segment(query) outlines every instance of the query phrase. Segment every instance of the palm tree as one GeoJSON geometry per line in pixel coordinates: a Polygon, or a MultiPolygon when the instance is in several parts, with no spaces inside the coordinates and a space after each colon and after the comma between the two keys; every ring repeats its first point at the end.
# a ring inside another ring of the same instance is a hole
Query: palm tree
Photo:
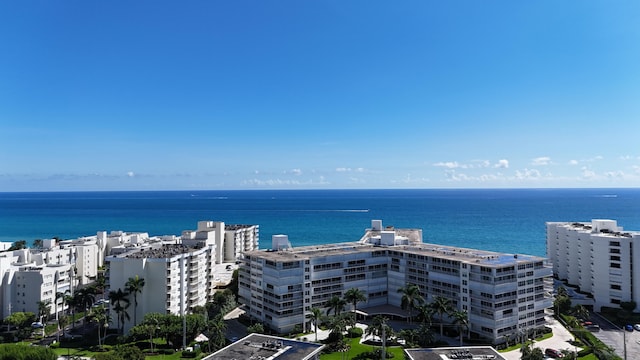
{"type": "Polygon", "coordinates": [[[315,331],[315,342],[319,341],[318,340],[317,335],[318,337],[318,324],[321,320],[323,316],[322,311],[321,309],[316,307],[312,307],[306,317],[312,321],[314,325],[315,331]]]}
{"type": "Polygon", "coordinates": [[[584,306],[580,304],[578,304],[573,308],[573,312],[575,315],[577,317],[585,320],[590,318],[590,313],[588,309],[584,306]]]}
{"type": "Polygon", "coordinates": [[[468,329],[469,325],[468,315],[466,311],[454,311],[450,314],[453,318],[453,323],[457,325],[458,325],[459,334],[460,338],[460,346],[462,346],[463,342],[463,331],[464,329],[468,329]]]}
{"type": "Polygon", "coordinates": [[[137,325],[137,308],[138,304],[137,299],[137,294],[142,292],[142,290],[145,284],[145,280],[137,275],[134,277],[130,277],[125,285],[126,291],[133,295],[134,299],[134,326],[137,325]]]}
{"type": "Polygon", "coordinates": [[[417,317],[421,323],[431,327],[432,323],[432,320],[434,312],[434,309],[428,304],[423,304],[417,307],[418,313],[417,317]]]}
{"type": "Polygon", "coordinates": [[[97,323],[98,339],[99,348],[102,348],[102,333],[101,329],[104,327],[108,327],[108,324],[112,321],[107,311],[102,304],[92,309],[90,316],[91,321],[97,323]]]}
{"type": "Polygon", "coordinates": [[[95,302],[95,289],[90,287],[86,287],[77,291],[74,296],[76,297],[77,305],[85,311],[85,317],[87,314],[89,309],[95,302]]]}
{"type": "Polygon", "coordinates": [[[131,318],[126,310],[127,310],[130,304],[128,297],[128,293],[119,288],[118,290],[113,291],[113,290],[109,292],[109,299],[113,307],[114,312],[116,312],[117,316],[117,326],[121,333],[124,333],[124,324],[125,320],[131,318]]]}
{"type": "Polygon", "coordinates": [[[43,301],[37,301],[38,311],[38,317],[43,324],[42,330],[42,334],[43,338],[45,334],[45,329],[44,324],[46,320],[46,317],[50,314],[51,308],[51,301],[49,300],[45,300],[43,301]]]}
{"type": "Polygon", "coordinates": [[[208,329],[207,335],[209,338],[209,346],[213,345],[213,349],[208,350],[214,352],[224,347],[225,345],[225,338],[227,326],[224,320],[224,316],[219,313],[213,319],[209,320],[207,325],[208,329]]]}
{"type": "Polygon", "coordinates": [[[420,288],[414,284],[407,284],[406,286],[398,289],[397,291],[402,294],[401,303],[402,309],[409,309],[409,316],[408,321],[411,322],[413,310],[415,308],[422,304],[425,301],[420,292],[420,288]]]}
{"type": "Polygon", "coordinates": [[[351,288],[345,292],[344,295],[344,300],[349,303],[353,305],[354,320],[355,319],[357,318],[357,303],[366,301],[367,300],[366,296],[363,291],[358,288],[351,288]]]}
{"type": "Polygon", "coordinates": [[[382,315],[378,315],[373,318],[371,324],[367,327],[366,331],[366,335],[376,336],[381,339],[382,350],[382,354],[386,354],[386,349],[385,345],[386,343],[386,339],[393,336],[393,331],[391,327],[387,323],[388,319],[382,315]]]}
{"type": "Polygon", "coordinates": [[[58,318],[58,326],[61,327],[62,331],[63,339],[67,331],[65,329],[69,322],[69,317],[65,315],[63,315],[58,318]]]}
{"type": "Polygon", "coordinates": [[[345,305],[346,305],[346,301],[338,296],[334,296],[328,300],[325,304],[325,307],[327,307],[327,315],[329,315],[331,311],[334,311],[334,315],[338,316],[344,309],[345,305]]]}
{"type": "Polygon", "coordinates": [[[75,327],[75,311],[78,306],[77,299],[76,297],[70,294],[65,295],[63,302],[64,301],[68,306],[68,310],[70,310],[72,315],[72,322],[74,329],[75,327]]]}
{"type": "Polygon", "coordinates": [[[58,304],[59,300],[62,300],[62,311],[64,311],[68,294],[69,294],[69,290],[67,290],[63,293],[64,292],[56,292],[55,301],[55,307],[56,317],[59,317],[58,304]]]}
{"type": "Polygon", "coordinates": [[[453,310],[453,308],[450,299],[440,296],[436,296],[430,306],[434,309],[435,313],[439,314],[440,324],[440,335],[443,336],[443,318],[444,314],[450,314],[453,310]]]}

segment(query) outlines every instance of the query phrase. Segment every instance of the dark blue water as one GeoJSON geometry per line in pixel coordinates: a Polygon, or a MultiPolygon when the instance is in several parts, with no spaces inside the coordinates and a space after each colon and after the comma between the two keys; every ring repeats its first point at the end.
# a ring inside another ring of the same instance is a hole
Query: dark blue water
{"type": "Polygon", "coordinates": [[[35,193],[0,193],[0,241],[32,240],[55,237],[67,239],[94,234],[101,230],[144,231],[151,235],[180,234],[182,230],[195,229],[198,220],[219,220],[229,224],[260,224],[262,248],[269,246],[272,234],[287,234],[294,246],[358,240],[373,219],[382,219],[384,225],[407,228],[422,228],[425,242],[489,250],[545,256],[545,221],[589,221],[595,218],[614,219],[627,230],[640,230],[640,189],[501,189],[497,190],[304,190],[248,191],[77,192],[35,193]]]}

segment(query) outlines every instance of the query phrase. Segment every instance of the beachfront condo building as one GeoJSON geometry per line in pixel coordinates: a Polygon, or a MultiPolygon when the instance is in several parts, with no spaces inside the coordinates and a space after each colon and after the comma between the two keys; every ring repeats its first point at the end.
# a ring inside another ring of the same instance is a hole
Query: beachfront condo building
{"type": "MultiPolygon", "coordinates": [[[[144,279],[144,286],[136,296],[139,306],[133,307],[133,295],[129,295],[130,305],[128,311],[130,319],[125,319],[124,326],[125,332],[134,326],[134,321],[140,321],[146,313],[156,312],[180,315],[189,313],[197,306],[204,306],[212,297],[218,287],[222,285],[221,275],[227,275],[229,282],[231,278],[231,272],[222,266],[216,268],[216,264],[227,262],[235,264],[235,252],[247,249],[253,250],[258,245],[258,225],[226,225],[222,222],[208,221],[199,221],[196,230],[185,230],[178,239],[164,237],[162,241],[147,243],[142,246],[132,246],[105,258],[108,264],[107,279],[110,291],[125,290],[129,279],[137,277],[144,279]],[[222,270],[225,274],[217,274],[222,270]]],[[[115,319],[117,315],[114,311],[111,315],[115,319]]],[[[116,321],[111,326],[117,326],[116,321]]]]}
{"type": "Polygon", "coordinates": [[[545,324],[545,310],[551,307],[552,270],[541,257],[516,254],[509,254],[423,243],[421,230],[383,227],[381,220],[372,220],[372,226],[359,241],[291,248],[286,235],[274,235],[271,249],[245,252],[239,270],[239,301],[247,307],[250,316],[280,333],[292,332],[295,328],[309,329],[310,323],[306,316],[313,306],[327,311],[326,302],[334,296],[343,297],[348,289],[357,288],[366,294],[366,301],[358,304],[357,311],[361,316],[384,315],[391,318],[406,318],[411,314],[401,308],[402,294],[397,291],[409,284],[417,285],[427,304],[439,296],[448,299],[456,310],[467,312],[470,326],[469,332],[472,337],[486,339],[498,343],[529,330],[541,327],[545,324]]]}
{"type": "Polygon", "coordinates": [[[570,286],[575,286],[582,292],[592,294],[594,310],[599,311],[604,307],[610,307],[619,308],[622,302],[634,301],[640,305],[640,276],[634,276],[634,269],[633,264],[640,264],[640,232],[624,231],[622,227],[618,226],[616,220],[604,220],[586,222],[550,222],[546,223],[547,233],[547,256],[553,264],[553,273],[555,277],[570,286]]]}

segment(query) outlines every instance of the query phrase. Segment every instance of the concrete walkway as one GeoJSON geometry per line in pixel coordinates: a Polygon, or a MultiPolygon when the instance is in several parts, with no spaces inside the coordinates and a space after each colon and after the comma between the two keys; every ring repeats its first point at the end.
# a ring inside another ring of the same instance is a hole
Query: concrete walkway
{"type": "MultiPolygon", "coordinates": [[[[546,316],[547,325],[552,329],[553,335],[551,338],[540,341],[535,341],[533,346],[539,348],[544,352],[546,348],[552,348],[558,350],[567,349],[571,351],[579,351],[583,348],[573,346],[570,342],[574,339],[573,335],[555,319],[551,316],[546,316]]],[[[512,351],[501,353],[502,356],[507,360],[519,360],[521,355],[520,348],[512,351]]]]}

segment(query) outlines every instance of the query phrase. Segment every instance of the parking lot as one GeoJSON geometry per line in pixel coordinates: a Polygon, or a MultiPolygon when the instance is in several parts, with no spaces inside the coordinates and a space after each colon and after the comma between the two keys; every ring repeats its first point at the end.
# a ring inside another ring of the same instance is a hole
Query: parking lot
{"type": "Polygon", "coordinates": [[[603,343],[614,348],[618,355],[624,358],[625,350],[626,349],[627,358],[634,358],[635,354],[640,354],[640,331],[632,330],[634,331],[628,331],[619,328],[597,314],[592,314],[591,320],[599,325],[602,330],[593,334],[600,339],[603,343]]]}

